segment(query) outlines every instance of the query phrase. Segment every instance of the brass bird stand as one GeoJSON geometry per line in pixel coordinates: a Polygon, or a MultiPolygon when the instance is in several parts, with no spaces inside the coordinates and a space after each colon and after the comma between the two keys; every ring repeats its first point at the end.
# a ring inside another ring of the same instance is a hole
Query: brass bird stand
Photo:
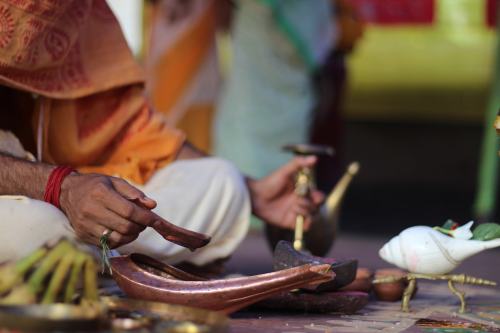
{"type": "Polygon", "coordinates": [[[461,304],[459,309],[459,313],[463,313],[466,312],[466,307],[465,292],[461,291],[456,288],[455,283],[475,285],[486,286],[497,286],[496,282],[470,276],[463,274],[446,274],[442,275],[409,273],[401,277],[391,276],[377,279],[372,282],[375,284],[388,283],[392,283],[400,281],[404,279],[408,282],[408,284],[403,294],[401,308],[403,312],[410,312],[410,299],[415,291],[417,279],[440,280],[448,281],[448,286],[451,292],[459,298],[461,304]]]}

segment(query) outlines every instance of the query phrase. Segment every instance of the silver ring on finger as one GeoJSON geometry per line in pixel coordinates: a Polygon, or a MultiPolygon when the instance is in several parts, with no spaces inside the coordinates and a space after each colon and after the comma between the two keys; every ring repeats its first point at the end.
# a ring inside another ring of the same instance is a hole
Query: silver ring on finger
{"type": "Polygon", "coordinates": [[[111,234],[114,231],[110,229],[105,229],[102,234],[101,237],[108,239],[111,234]]]}

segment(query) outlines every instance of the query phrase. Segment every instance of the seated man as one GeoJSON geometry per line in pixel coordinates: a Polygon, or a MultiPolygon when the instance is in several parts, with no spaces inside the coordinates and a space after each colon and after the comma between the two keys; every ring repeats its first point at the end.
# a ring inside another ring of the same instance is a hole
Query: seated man
{"type": "Polygon", "coordinates": [[[293,193],[293,176],[299,168],[316,163],[314,158],[295,159],[269,176],[260,180],[245,179],[231,164],[221,159],[205,157],[185,141],[183,133],[167,126],[164,119],[147,105],[143,96],[143,77],[124,40],[117,22],[104,0],[83,1],[79,0],[24,2],[8,0],[0,4],[0,90],[0,128],[12,131],[28,151],[36,153],[38,162],[23,160],[24,153],[0,152],[0,195],[11,195],[0,198],[0,261],[19,258],[48,240],[63,236],[76,237],[87,243],[98,245],[102,234],[109,234],[109,245],[123,253],[135,251],[145,253],[170,263],[185,261],[199,266],[229,256],[246,233],[250,211],[269,223],[284,228],[293,228],[296,214],[306,215],[306,229],[311,220],[310,216],[322,200],[322,193],[313,192],[310,199],[301,198],[293,193]],[[190,230],[210,235],[213,239],[209,245],[195,252],[165,241],[156,231],[148,227],[164,219],[190,230]],[[56,165],[66,165],[78,169],[57,180],[56,165]]]}

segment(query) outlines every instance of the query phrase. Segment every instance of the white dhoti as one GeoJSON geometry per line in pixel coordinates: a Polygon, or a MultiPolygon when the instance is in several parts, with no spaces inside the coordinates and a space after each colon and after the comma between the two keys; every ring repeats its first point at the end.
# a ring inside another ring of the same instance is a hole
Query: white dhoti
{"type": "MultiPolygon", "coordinates": [[[[140,252],[168,263],[175,263],[186,261],[198,265],[203,265],[215,260],[230,256],[247,233],[250,214],[250,202],[248,192],[241,174],[229,162],[216,158],[205,158],[201,159],[178,161],[158,171],[141,189],[150,197],[156,200],[158,205],[154,212],[169,221],[184,228],[212,236],[211,242],[203,248],[193,252],[165,240],[153,230],[148,228],[142,232],[137,240],[118,249],[120,253],[140,252]]],[[[0,262],[24,256],[43,244],[64,237],[74,238],[73,231],[64,214],[50,204],[22,197],[0,197],[0,262]]]]}
{"type": "Polygon", "coordinates": [[[42,201],[33,200],[26,197],[0,196],[0,262],[11,260],[15,260],[25,256],[42,245],[48,242],[55,241],[63,237],[74,238],[74,234],[66,217],[60,210],[53,206],[42,201]]]}

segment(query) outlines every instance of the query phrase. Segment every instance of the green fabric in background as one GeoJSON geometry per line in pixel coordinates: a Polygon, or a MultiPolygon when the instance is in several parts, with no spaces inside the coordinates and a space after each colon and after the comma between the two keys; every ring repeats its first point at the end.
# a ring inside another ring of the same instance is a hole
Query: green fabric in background
{"type": "Polygon", "coordinates": [[[474,206],[474,215],[481,220],[488,220],[493,216],[496,204],[498,181],[498,151],[500,147],[494,124],[496,116],[500,108],[500,25],[497,24],[497,40],[496,61],[494,69],[494,76],[491,88],[490,96],[485,116],[485,124],[478,178],[478,187],[476,199],[474,206]]]}

